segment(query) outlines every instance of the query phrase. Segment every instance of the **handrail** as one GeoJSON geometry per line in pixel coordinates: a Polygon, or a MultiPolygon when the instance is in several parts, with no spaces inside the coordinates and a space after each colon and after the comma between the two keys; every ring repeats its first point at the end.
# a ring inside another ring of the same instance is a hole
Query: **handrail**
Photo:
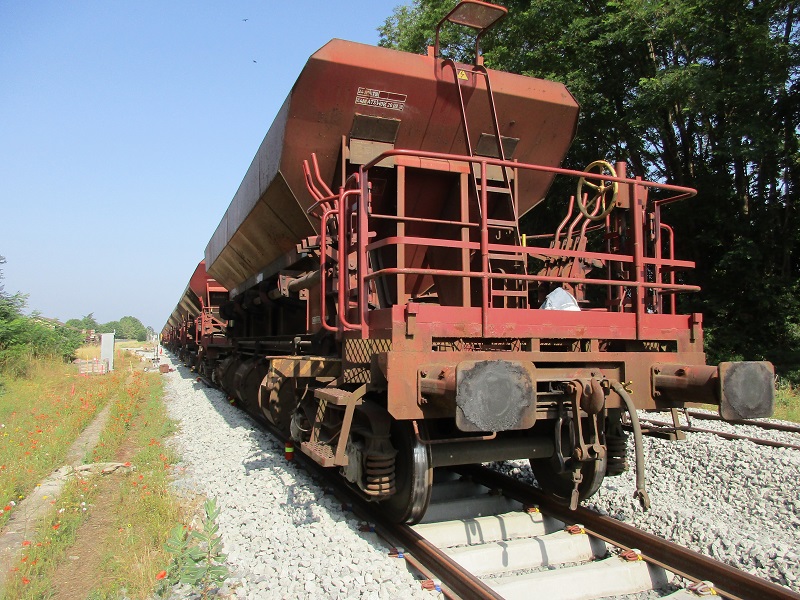
{"type": "Polygon", "coordinates": [[[338,207],[336,209],[330,208],[323,212],[321,219],[320,236],[320,297],[321,301],[320,312],[320,319],[323,329],[333,332],[339,331],[339,329],[328,324],[326,320],[326,313],[327,297],[326,282],[327,276],[326,272],[327,260],[327,222],[329,218],[337,213],[338,207]]]}
{"type": "MultiPolygon", "coordinates": [[[[634,260],[632,256],[609,253],[568,250],[532,246],[518,247],[515,251],[535,257],[558,257],[612,260],[617,262],[633,264],[634,260]]],[[[480,250],[480,242],[457,242],[453,240],[441,240],[433,238],[423,238],[411,236],[388,236],[377,241],[368,244],[367,249],[374,250],[390,245],[401,244],[451,248],[455,247],[473,250],[480,250]]],[[[695,267],[695,262],[675,259],[663,259],[643,257],[642,262],[646,265],[657,265],[681,269],[690,269],[695,267]]],[[[508,246],[497,244],[489,244],[489,252],[507,250],[508,246]]],[[[517,278],[516,274],[497,274],[507,278],[517,278]]],[[[629,280],[613,280],[625,285],[629,284],[629,280]]]]}
{"type": "Polygon", "coordinates": [[[404,156],[435,159],[474,163],[483,163],[503,167],[537,171],[576,177],[589,177],[593,179],[664,190],[678,192],[678,196],[653,201],[654,205],[661,205],[696,196],[697,190],[687,187],[633,179],[623,178],[600,174],[548,166],[531,164],[480,156],[474,157],[423,151],[400,149],[391,149],[380,154],[367,163],[361,166],[359,170],[363,179],[367,171],[385,159],[395,156],[404,156]]]}
{"type": "MultiPolygon", "coordinates": [[[[667,292],[695,292],[700,290],[700,286],[685,284],[671,284],[651,282],[641,282],[606,279],[596,279],[558,276],[525,275],[519,274],[512,276],[516,279],[527,281],[536,281],[558,283],[579,283],[603,285],[619,285],[624,283],[626,287],[631,287],[647,289],[658,289],[667,292]]],[[[403,268],[390,267],[371,272],[365,276],[366,280],[376,279],[381,276],[402,274],[425,275],[454,276],[454,271],[439,269],[428,269],[407,267],[403,268]]],[[[491,279],[505,279],[511,276],[507,274],[478,271],[469,271],[460,275],[468,277],[491,279]]]]}
{"type": "MultiPolygon", "coordinates": [[[[361,239],[367,236],[357,235],[357,241],[359,245],[357,272],[357,280],[359,287],[358,303],[359,307],[359,323],[355,324],[348,321],[346,315],[349,304],[348,298],[349,288],[349,269],[347,257],[348,241],[349,234],[347,228],[349,212],[346,199],[351,196],[357,196],[361,199],[362,189],[346,190],[341,188],[339,194],[339,221],[337,229],[339,246],[338,250],[339,258],[338,318],[344,328],[361,331],[366,320],[362,312],[362,304],[367,305],[360,285],[366,273],[366,264],[362,265],[362,244],[361,239]]],[[[362,212],[360,202],[356,211],[362,212]]],[[[365,225],[363,231],[368,230],[365,225]]],[[[362,231],[361,226],[358,231],[362,231]]]]}
{"type": "MultiPolygon", "coordinates": [[[[323,281],[326,261],[327,225],[331,217],[337,218],[339,243],[338,329],[325,322],[325,293],[321,294],[323,329],[341,332],[345,330],[365,331],[368,327],[370,285],[379,277],[399,274],[466,277],[481,279],[481,324],[484,335],[488,333],[492,281],[513,279],[521,281],[615,286],[636,289],[634,312],[639,333],[645,309],[644,290],[656,290],[663,294],[700,291],[700,286],[675,283],[674,274],[667,283],[657,276],[656,281],[646,281],[644,266],[654,265],[658,274],[667,269],[692,268],[694,262],[675,260],[672,248],[669,259],[645,257],[641,232],[635,233],[632,253],[620,255],[611,253],[589,252],[560,247],[514,246],[514,251],[529,256],[540,257],[597,259],[632,264],[636,273],[633,279],[595,279],[558,274],[534,275],[491,271],[489,258],[492,252],[508,252],[508,245],[489,244],[488,193],[486,184],[478,192],[480,223],[466,223],[371,213],[369,170],[388,158],[399,156],[445,160],[468,163],[479,166],[481,181],[486,182],[488,166],[542,172],[575,177],[591,177],[595,180],[623,183],[630,186],[634,213],[643,215],[644,188],[672,191],[673,196],[651,202],[657,213],[662,205],[695,196],[697,191],[687,187],[562,168],[530,164],[488,157],[439,153],[419,150],[391,149],[378,155],[350,176],[337,194],[323,197],[313,182],[311,170],[306,162],[304,167],[311,194],[318,200],[306,212],[319,216],[316,212],[323,207],[321,234],[321,272],[323,281]],[[371,218],[413,222],[417,220],[444,225],[480,227],[479,242],[447,240],[447,244],[480,252],[480,270],[459,271],[418,268],[385,268],[369,272],[368,257],[370,253],[386,245],[399,244],[439,245],[435,239],[394,236],[370,242],[369,222],[371,218]],[[348,321],[349,293],[348,253],[352,232],[358,232],[355,238],[358,315],[354,322],[348,321]],[[347,199],[356,195],[357,202],[349,206],[347,199]],[[348,226],[354,214],[357,223],[348,226]],[[331,209],[330,203],[339,204],[331,209]]],[[[559,227],[560,233],[570,220],[569,214],[559,227]]],[[[570,231],[579,224],[579,219],[570,225],[570,231]]],[[[571,197],[570,206],[576,201],[571,197]]]]}

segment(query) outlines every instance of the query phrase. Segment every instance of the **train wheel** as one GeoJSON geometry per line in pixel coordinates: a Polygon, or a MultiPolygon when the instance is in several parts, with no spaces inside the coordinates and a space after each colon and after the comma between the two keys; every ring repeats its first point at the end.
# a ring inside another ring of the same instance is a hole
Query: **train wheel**
{"type": "MultiPolygon", "coordinates": [[[[430,499],[433,480],[433,469],[431,465],[430,448],[419,441],[409,421],[393,421],[390,440],[397,451],[395,462],[395,477],[396,493],[380,503],[381,508],[392,521],[400,523],[416,523],[421,519],[427,509],[430,499]]],[[[426,433],[420,423],[421,434],[426,433]]]]}
{"type": "MultiPolygon", "coordinates": [[[[529,460],[532,471],[542,491],[560,503],[569,505],[574,487],[572,471],[569,467],[565,470],[559,471],[557,459],[552,458],[534,459],[529,460]]],[[[593,495],[600,488],[606,473],[607,460],[603,459],[581,463],[580,468],[582,479],[578,486],[579,500],[583,500],[593,495]]]]}

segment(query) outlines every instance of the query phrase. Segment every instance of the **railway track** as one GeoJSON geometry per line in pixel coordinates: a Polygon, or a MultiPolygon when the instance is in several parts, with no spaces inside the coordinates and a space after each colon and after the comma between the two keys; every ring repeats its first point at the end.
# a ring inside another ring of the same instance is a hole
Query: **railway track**
{"type": "Polygon", "coordinates": [[[300,455],[299,459],[327,482],[327,486],[376,532],[397,550],[393,555],[404,559],[427,579],[421,584],[432,589],[437,585],[447,598],[529,599],[534,589],[536,596],[561,600],[605,598],[654,590],[661,596],[676,574],[687,582],[683,590],[674,586],[669,598],[676,600],[712,595],[739,600],[773,598],[779,600],[800,600],[800,594],[580,506],[576,512],[554,502],[529,485],[481,466],[459,467],[434,485],[431,503],[422,523],[412,526],[387,523],[376,505],[364,502],[328,470],[317,469],[315,463],[300,455]]]}
{"type": "MultiPolygon", "coordinates": [[[[787,432],[800,434],[800,426],[783,423],[778,423],[767,421],[745,420],[734,420],[726,422],[732,424],[755,426],[763,429],[787,432]]],[[[702,412],[695,410],[687,410],[686,412],[690,417],[703,420],[724,421],[718,415],[702,412]]]]}
{"type": "Polygon", "coordinates": [[[687,423],[678,425],[673,423],[656,419],[640,418],[644,434],[659,437],[666,437],[679,435],[683,432],[712,434],[725,439],[750,441],[756,444],[773,447],[800,450],[800,443],[795,443],[779,440],[763,438],[745,434],[693,426],[691,419],[725,422],[730,425],[741,425],[760,428],[766,430],[800,435],[800,427],[782,423],[777,423],[748,420],[724,421],[716,415],[694,411],[686,411],[687,423]]]}
{"type": "MultiPolygon", "coordinates": [[[[675,574],[686,579],[686,589],[673,588],[671,599],[696,598],[712,592],[705,582],[714,581],[713,593],[725,598],[742,599],[770,598],[800,600],[800,594],[582,507],[573,512],[547,498],[531,485],[479,466],[458,467],[434,484],[432,501],[422,523],[411,527],[387,522],[377,506],[364,502],[329,469],[323,469],[299,452],[295,458],[318,478],[380,536],[399,550],[395,555],[404,559],[426,579],[422,585],[439,586],[447,598],[528,598],[535,588],[537,597],[566,598],[604,598],[658,589],[661,596],[675,574]]],[[[262,422],[263,426],[282,441],[280,432],[262,422]]],[[[197,377],[213,388],[210,381],[197,377]]]]}

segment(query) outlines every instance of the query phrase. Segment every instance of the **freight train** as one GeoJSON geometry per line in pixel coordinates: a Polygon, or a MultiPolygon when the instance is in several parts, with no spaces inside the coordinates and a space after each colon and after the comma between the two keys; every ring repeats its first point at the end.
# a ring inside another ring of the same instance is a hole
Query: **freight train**
{"type": "Polygon", "coordinates": [[[204,258],[164,330],[165,341],[254,415],[267,419],[320,465],[338,469],[354,488],[398,522],[418,522],[429,504],[435,468],[525,457],[544,492],[573,507],[596,491],[605,478],[626,470],[626,431],[633,430],[638,498],[647,507],[642,444],[636,409],[678,410],[687,403],[715,403],[724,419],[768,416],[774,403],[773,367],[764,361],[705,365],[701,314],[679,314],[675,295],[699,290],[680,275],[694,264],[675,257],[673,231],[662,218],[671,203],[695,196],[695,190],[628,176],[624,162],[595,161],[582,172],[561,167],[576,130],[579,106],[563,84],[487,69],[482,62],[479,39],[507,13],[505,8],[474,0],[463,0],[437,25],[435,46],[418,55],[334,39],[311,56],[284,103],[206,249],[204,258]],[[458,27],[475,34],[474,62],[465,64],[443,56],[438,37],[443,27],[458,27]],[[548,233],[531,234],[520,229],[520,216],[529,213],[525,223],[543,223],[536,212],[548,204],[562,216],[548,233]],[[574,194],[548,198],[555,179],[572,180],[574,194]]]}

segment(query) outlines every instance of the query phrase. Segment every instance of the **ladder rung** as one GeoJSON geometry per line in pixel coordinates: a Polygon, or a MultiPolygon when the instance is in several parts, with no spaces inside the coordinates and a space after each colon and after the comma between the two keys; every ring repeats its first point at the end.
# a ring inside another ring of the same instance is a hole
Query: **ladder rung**
{"type": "Polygon", "coordinates": [[[335,405],[345,406],[352,403],[361,404],[361,398],[354,398],[352,392],[338,388],[318,388],[314,390],[314,395],[317,399],[326,401],[328,404],[335,405]]]}
{"type": "MultiPolygon", "coordinates": [[[[511,195],[512,193],[511,189],[509,188],[494,186],[489,185],[484,187],[487,191],[487,192],[507,194],[507,195],[511,195]]],[[[477,189],[479,192],[483,190],[484,186],[477,184],[477,189]]]]}
{"type": "Polygon", "coordinates": [[[496,219],[487,219],[486,221],[488,226],[490,227],[502,229],[517,230],[517,225],[516,221],[512,221],[496,219]]]}
{"type": "Polygon", "coordinates": [[[526,256],[520,253],[509,254],[493,253],[489,253],[488,256],[489,260],[495,260],[515,262],[523,262],[526,256]]]}

